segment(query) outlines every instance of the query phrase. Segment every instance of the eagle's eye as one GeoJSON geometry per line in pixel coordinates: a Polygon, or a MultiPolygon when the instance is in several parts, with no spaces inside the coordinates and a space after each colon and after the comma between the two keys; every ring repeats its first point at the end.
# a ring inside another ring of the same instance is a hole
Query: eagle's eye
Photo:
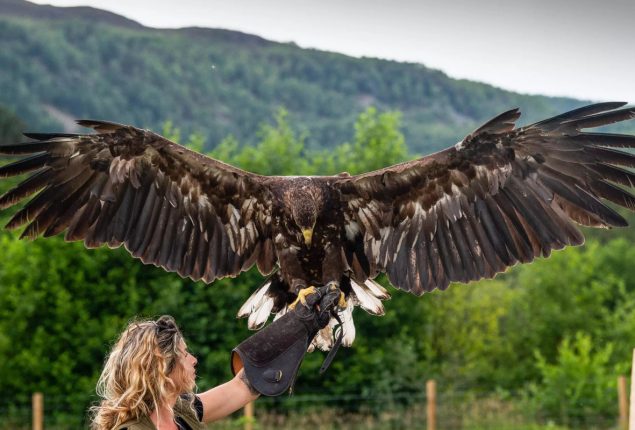
{"type": "Polygon", "coordinates": [[[297,226],[300,230],[311,229],[315,226],[316,218],[314,214],[305,212],[301,212],[294,216],[294,220],[297,226]]]}

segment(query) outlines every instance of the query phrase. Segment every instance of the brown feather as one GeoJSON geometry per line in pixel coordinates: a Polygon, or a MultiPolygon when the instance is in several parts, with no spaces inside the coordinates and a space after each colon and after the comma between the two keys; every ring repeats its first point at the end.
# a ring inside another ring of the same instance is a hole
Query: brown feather
{"type": "Polygon", "coordinates": [[[44,153],[31,156],[0,167],[0,178],[15,176],[35,170],[39,169],[52,162],[53,160],[50,154],[44,153]]]}

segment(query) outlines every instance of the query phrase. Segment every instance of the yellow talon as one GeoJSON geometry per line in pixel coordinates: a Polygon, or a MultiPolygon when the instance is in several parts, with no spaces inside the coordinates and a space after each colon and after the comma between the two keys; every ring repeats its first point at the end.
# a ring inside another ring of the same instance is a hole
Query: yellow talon
{"type": "Polygon", "coordinates": [[[301,289],[298,293],[297,299],[287,307],[291,310],[294,309],[298,302],[298,301],[302,303],[302,304],[306,306],[307,305],[306,301],[306,297],[317,292],[316,288],[314,286],[310,286],[307,288],[301,289]]]}
{"type": "Polygon", "coordinates": [[[343,292],[340,292],[340,298],[339,296],[338,306],[341,308],[346,308],[347,306],[347,302],[345,296],[343,292]]]}

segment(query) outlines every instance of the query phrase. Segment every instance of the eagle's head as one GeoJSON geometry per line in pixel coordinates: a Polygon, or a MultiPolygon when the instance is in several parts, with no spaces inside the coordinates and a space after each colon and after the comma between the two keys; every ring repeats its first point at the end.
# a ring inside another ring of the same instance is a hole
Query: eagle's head
{"type": "Polygon", "coordinates": [[[300,230],[304,239],[305,245],[310,246],[312,241],[313,232],[319,214],[323,206],[323,193],[321,189],[310,181],[303,180],[294,187],[286,194],[288,207],[290,207],[293,221],[300,230]]]}

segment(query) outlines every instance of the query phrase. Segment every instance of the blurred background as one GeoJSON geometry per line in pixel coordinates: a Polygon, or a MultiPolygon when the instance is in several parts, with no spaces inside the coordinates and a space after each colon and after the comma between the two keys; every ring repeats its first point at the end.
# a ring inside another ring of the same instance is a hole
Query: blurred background
{"type": "MultiPolygon", "coordinates": [[[[18,0],[0,0],[0,145],[20,141],[22,131],[78,131],[74,118],[104,119],[150,129],[221,160],[261,174],[309,174],[360,173],[435,151],[455,143],[483,122],[506,109],[521,107],[521,125],[597,100],[635,100],[631,49],[633,6],[619,0],[604,8],[584,1],[512,6],[513,2],[446,3],[444,7],[428,2],[326,2],[319,8],[312,2],[188,2],[149,4],[139,0],[118,4],[83,1],[96,7],[60,7],[73,1],[44,5],[18,0]]],[[[426,424],[426,381],[436,381],[437,427],[443,429],[618,429],[618,375],[628,375],[635,341],[635,228],[607,231],[587,231],[587,244],[514,269],[491,280],[452,287],[417,298],[391,288],[384,318],[355,311],[357,338],[352,348],[341,350],[324,377],[317,374],[325,354],[316,351],[305,358],[293,396],[257,400],[254,428],[423,428],[426,424]]],[[[203,390],[229,379],[229,351],[249,334],[245,322],[234,317],[240,306],[263,279],[256,270],[209,285],[184,279],[133,259],[122,249],[85,250],[81,243],[65,243],[61,237],[21,242],[19,233],[0,230],[0,429],[30,429],[32,393],[43,392],[46,429],[87,428],[87,408],[97,400],[94,389],[106,352],[131,318],[173,314],[188,339],[190,349],[198,358],[199,388],[203,390]]],[[[242,428],[246,421],[238,414],[211,428],[242,428]]],[[[635,133],[634,121],[611,127],[610,131],[635,133]]],[[[16,181],[2,180],[0,192],[8,190],[16,181]]],[[[13,211],[0,213],[3,226],[13,211]]]]}

